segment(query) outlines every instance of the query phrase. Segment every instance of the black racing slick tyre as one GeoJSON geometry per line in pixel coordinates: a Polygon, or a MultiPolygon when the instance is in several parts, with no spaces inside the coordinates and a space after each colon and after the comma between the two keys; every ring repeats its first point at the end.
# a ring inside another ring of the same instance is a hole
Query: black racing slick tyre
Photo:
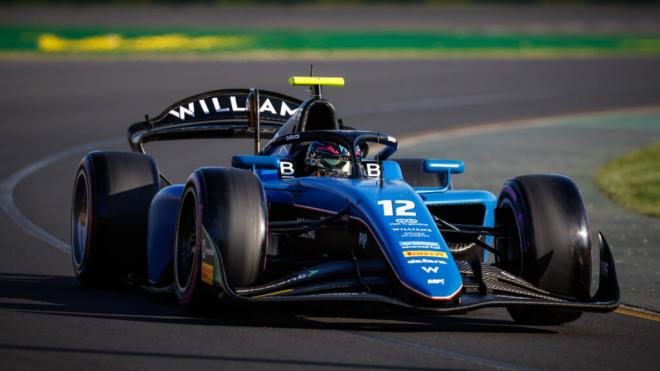
{"type": "MultiPolygon", "coordinates": [[[[546,174],[521,176],[509,180],[504,184],[498,199],[496,214],[496,224],[509,231],[509,238],[496,238],[496,248],[500,253],[496,260],[499,266],[513,274],[521,277],[540,288],[555,294],[578,300],[588,300],[590,296],[591,270],[591,241],[590,227],[585,206],[576,185],[566,176],[546,174]]],[[[521,306],[507,308],[510,314],[517,323],[537,325],[556,325],[573,321],[581,317],[581,312],[541,307],[526,307],[521,306]]]]}
{"type": "Polygon", "coordinates": [[[425,159],[394,159],[392,160],[398,163],[405,181],[412,187],[445,187],[447,184],[447,177],[445,174],[424,172],[423,166],[425,159]]]}
{"type": "Polygon", "coordinates": [[[159,175],[153,158],[146,155],[128,152],[94,151],[86,155],[80,163],[75,180],[72,204],[71,233],[71,253],[75,275],[83,286],[97,287],[115,283],[130,275],[143,274],[146,269],[146,254],[147,220],[150,202],[159,189],[159,175]]]}
{"type": "Polygon", "coordinates": [[[212,295],[216,290],[203,283],[201,275],[203,230],[205,230],[222,257],[223,267],[228,283],[232,288],[249,286],[258,280],[264,268],[267,240],[266,236],[267,208],[263,188],[259,179],[252,172],[230,168],[209,168],[198,168],[188,179],[180,204],[174,250],[174,287],[180,304],[188,311],[194,313],[206,313],[208,308],[214,306],[212,295]]]}

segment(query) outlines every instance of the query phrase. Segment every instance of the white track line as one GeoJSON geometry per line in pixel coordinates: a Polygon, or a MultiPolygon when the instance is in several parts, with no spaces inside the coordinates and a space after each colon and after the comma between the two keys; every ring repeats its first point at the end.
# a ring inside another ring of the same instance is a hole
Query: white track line
{"type": "Polygon", "coordinates": [[[552,96],[557,94],[551,91],[545,91],[536,90],[511,93],[490,93],[419,99],[412,101],[403,101],[362,105],[349,109],[340,111],[342,115],[362,115],[380,113],[397,113],[419,111],[434,110],[446,108],[457,108],[473,106],[479,106],[509,102],[522,102],[533,100],[547,99],[552,96]]]}
{"type": "Polygon", "coordinates": [[[40,227],[24,216],[15,204],[13,194],[14,190],[20,182],[32,174],[37,172],[49,166],[70,156],[91,151],[97,149],[122,143],[127,139],[118,137],[108,139],[68,148],[32,163],[16,172],[4,180],[0,185],[0,208],[19,226],[26,232],[56,249],[68,254],[70,250],[69,244],[57,238],[40,227]]]}
{"type": "Polygon", "coordinates": [[[470,125],[449,129],[440,129],[414,133],[398,137],[400,148],[413,147],[423,144],[451,139],[461,138],[479,135],[549,126],[560,125],[572,120],[589,119],[607,116],[621,116],[633,114],[639,114],[652,113],[660,111],[660,105],[651,105],[639,107],[620,109],[604,110],[573,114],[558,115],[510,121],[482,124],[470,125]]]}

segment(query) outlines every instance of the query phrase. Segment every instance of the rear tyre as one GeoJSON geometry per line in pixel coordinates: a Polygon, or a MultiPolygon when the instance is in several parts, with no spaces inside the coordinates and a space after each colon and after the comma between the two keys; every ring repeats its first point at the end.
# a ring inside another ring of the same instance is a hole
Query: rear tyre
{"type": "MultiPolygon", "coordinates": [[[[591,264],[591,249],[590,228],[585,207],[576,185],[568,177],[557,175],[528,175],[514,178],[505,183],[498,199],[496,222],[499,226],[509,230],[512,238],[496,238],[495,246],[500,252],[500,256],[496,258],[496,264],[510,273],[521,277],[540,288],[556,294],[579,300],[588,300],[590,296],[591,264]]],[[[573,321],[582,316],[580,312],[549,308],[521,307],[511,307],[507,309],[515,321],[523,324],[546,325],[556,325],[573,321]]]]}
{"type": "Polygon", "coordinates": [[[153,157],[136,153],[124,152],[96,151],[86,155],[80,163],[74,184],[71,225],[71,251],[74,273],[82,285],[92,287],[106,286],[134,274],[144,274],[146,267],[146,251],[147,219],[150,201],[159,189],[159,176],[153,157]]]}
{"type": "Polygon", "coordinates": [[[180,304],[189,312],[203,314],[207,314],[209,308],[214,308],[213,291],[201,281],[203,228],[206,231],[221,254],[227,281],[232,288],[248,286],[256,282],[263,271],[266,251],[266,206],[265,197],[261,183],[255,175],[247,171],[228,168],[200,168],[189,177],[180,204],[174,250],[174,286],[180,304]]]}

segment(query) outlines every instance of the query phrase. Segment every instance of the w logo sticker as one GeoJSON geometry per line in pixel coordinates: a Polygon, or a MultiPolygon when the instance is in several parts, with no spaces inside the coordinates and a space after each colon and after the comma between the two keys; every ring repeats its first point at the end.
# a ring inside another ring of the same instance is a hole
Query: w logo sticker
{"type": "Polygon", "coordinates": [[[439,268],[440,267],[427,267],[423,266],[425,267],[420,267],[427,273],[437,273],[439,268]]]}

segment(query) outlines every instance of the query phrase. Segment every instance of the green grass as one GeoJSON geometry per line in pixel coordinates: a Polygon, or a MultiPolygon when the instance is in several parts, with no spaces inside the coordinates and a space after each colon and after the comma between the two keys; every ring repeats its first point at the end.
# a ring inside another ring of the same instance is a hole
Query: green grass
{"type": "Polygon", "coordinates": [[[41,55],[71,55],[194,54],[198,55],[215,54],[255,53],[267,56],[308,54],[352,57],[419,55],[431,57],[460,55],[565,57],[570,56],[660,56],[660,35],[592,35],[544,34],[493,34],[474,32],[421,32],[334,30],[310,30],[302,32],[297,30],[186,29],[178,27],[157,29],[149,28],[78,27],[0,26],[0,53],[29,53],[41,55]]]}
{"type": "Polygon", "coordinates": [[[653,217],[660,217],[660,141],[640,150],[632,152],[615,159],[601,167],[596,174],[596,184],[602,191],[624,207],[653,217]]]}

